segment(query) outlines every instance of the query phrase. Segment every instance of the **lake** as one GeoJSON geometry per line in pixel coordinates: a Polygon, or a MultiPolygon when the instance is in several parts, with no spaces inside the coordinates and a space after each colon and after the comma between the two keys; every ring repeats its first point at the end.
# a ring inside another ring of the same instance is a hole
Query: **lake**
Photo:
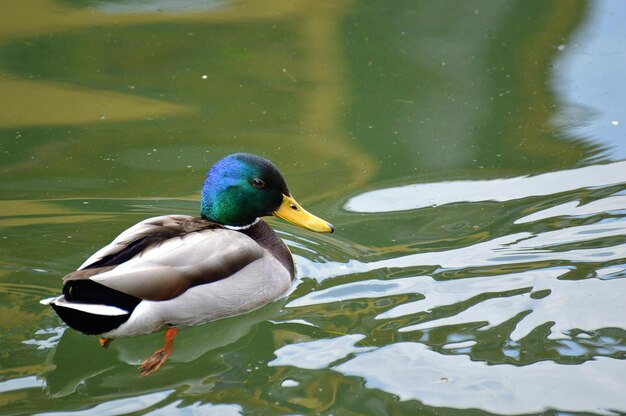
{"type": "Polygon", "coordinates": [[[578,1],[314,1],[30,0],[0,5],[0,414],[5,415],[510,415],[626,415],[626,25],[626,3],[618,0],[578,1]],[[198,215],[200,188],[208,168],[221,157],[241,150],[270,158],[283,172],[292,193],[307,209],[336,225],[334,235],[315,234],[273,218],[267,219],[294,254],[298,277],[288,295],[257,311],[180,331],[170,360],[153,376],[138,378],[138,365],[163,343],[163,332],[117,340],[104,350],[95,339],[69,329],[40,299],[59,294],[63,277],[126,228],[147,217],[168,214],[198,215]]]}

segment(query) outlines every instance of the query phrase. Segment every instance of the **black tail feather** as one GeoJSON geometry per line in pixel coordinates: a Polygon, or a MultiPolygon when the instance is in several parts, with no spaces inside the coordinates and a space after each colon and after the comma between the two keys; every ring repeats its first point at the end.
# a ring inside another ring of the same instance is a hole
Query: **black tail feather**
{"type": "Polygon", "coordinates": [[[69,327],[88,335],[99,335],[117,328],[129,319],[130,313],[125,315],[111,316],[97,315],[70,308],[59,306],[53,303],[51,305],[57,314],[69,327]]]}
{"type": "Polygon", "coordinates": [[[128,311],[128,314],[113,316],[99,315],[57,305],[53,303],[52,306],[60,318],[69,326],[74,329],[89,335],[98,335],[114,329],[118,327],[128,320],[134,309],[141,301],[141,299],[107,287],[91,280],[72,280],[66,282],[63,288],[63,293],[67,302],[109,305],[128,311]]]}
{"type": "Polygon", "coordinates": [[[138,298],[124,293],[108,287],[89,279],[83,280],[71,280],[66,282],[63,288],[63,292],[65,299],[69,302],[96,304],[102,304],[117,307],[131,312],[142,300],[138,298]]]}

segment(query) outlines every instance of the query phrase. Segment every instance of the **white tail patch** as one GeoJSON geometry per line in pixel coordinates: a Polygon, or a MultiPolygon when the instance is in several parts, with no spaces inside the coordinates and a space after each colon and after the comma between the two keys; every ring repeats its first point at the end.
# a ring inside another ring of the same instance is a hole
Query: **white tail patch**
{"type": "Polygon", "coordinates": [[[50,297],[52,298],[48,298],[40,300],[40,304],[45,305],[50,305],[58,298],[56,297],[50,297]]]}
{"type": "Polygon", "coordinates": [[[49,298],[41,300],[40,303],[46,305],[55,305],[55,306],[73,309],[92,314],[107,316],[119,316],[128,314],[129,312],[120,308],[112,306],[100,304],[93,304],[70,302],[66,301],[64,296],[60,296],[55,298],[49,298]]]}

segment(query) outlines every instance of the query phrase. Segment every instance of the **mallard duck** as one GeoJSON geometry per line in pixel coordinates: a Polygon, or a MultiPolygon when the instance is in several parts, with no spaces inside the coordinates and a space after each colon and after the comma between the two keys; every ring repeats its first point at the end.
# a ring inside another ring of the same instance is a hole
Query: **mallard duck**
{"type": "Polygon", "coordinates": [[[62,295],[40,301],[51,306],[68,326],[85,334],[98,336],[102,346],[106,347],[112,339],[151,333],[167,326],[164,345],[140,365],[140,375],[145,376],[159,369],[172,352],[174,338],[179,328],[196,325],[252,311],[280,297],[290,288],[295,272],[292,256],[286,245],[260,217],[273,215],[314,232],[333,232],[333,226],[303,209],[291,195],[281,174],[269,160],[251,154],[239,153],[222,158],[209,170],[202,188],[200,218],[184,215],[168,215],[149,218],[124,231],[110,243],[88,258],[77,270],[65,276],[62,295]]]}

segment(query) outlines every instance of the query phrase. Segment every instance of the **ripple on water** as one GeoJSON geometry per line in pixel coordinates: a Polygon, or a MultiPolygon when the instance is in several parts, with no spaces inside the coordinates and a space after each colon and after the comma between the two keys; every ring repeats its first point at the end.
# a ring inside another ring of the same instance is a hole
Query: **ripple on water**
{"type": "Polygon", "coordinates": [[[546,361],[522,367],[507,365],[490,366],[483,362],[476,362],[464,355],[444,355],[437,353],[418,343],[398,343],[361,354],[333,369],[343,374],[365,378],[367,387],[379,389],[394,394],[402,400],[418,400],[426,405],[462,409],[475,408],[501,414],[514,414],[540,412],[549,409],[558,409],[566,411],[611,413],[614,409],[621,410],[625,407],[623,374],[626,370],[626,361],[602,357],[576,366],[561,365],[546,361]]]}
{"type": "MultiPolygon", "coordinates": [[[[294,343],[278,349],[271,365],[313,369],[331,368],[344,375],[363,377],[368,388],[380,389],[406,400],[417,400],[427,405],[459,409],[474,408],[497,413],[526,413],[557,409],[565,411],[606,413],[626,411],[625,382],[621,375],[626,369],[626,278],[626,198],[623,184],[626,180],[626,161],[533,176],[489,181],[458,181],[404,186],[367,192],[349,200],[344,207],[349,211],[374,213],[397,211],[423,220],[421,210],[429,210],[434,224],[447,224],[434,206],[456,203],[455,222],[472,224],[472,211],[463,208],[477,201],[516,201],[512,217],[506,205],[482,206],[493,211],[493,217],[507,219],[484,229],[480,238],[447,238],[445,249],[424,249],[425,244],[412,245],[410,239],[400,246],[372,248],[370,253],[311,260],[306,254],[296,258],[303,275],[302,285],[316,285],[315,289],[291,298],[286,306],[294,318],[324,316],[328,319],[340,314],[351,324],[344,326],[345,335],[294,343]],[[433,270],[423,274],[414,270],[433,270]]],[[[377,217],[383,223],[397,217],[377,217]]]]}
{"type": "MultiPolygon", "coordinates": [[[[209,394],[217,380],[242,373],[254,379],[256,372],[269,373],[274,394],[291,398],[312,391],[312,378],[361,377],[365,382],[348,383],[362,395],[371,389],[428,405],[511,414],[538,412],[554,409],[575,412],[626,412],[626,400],[619,394],[626,386],[621,375],[626,369],[626,301],[626,199],[623,186],[615,185],[624,175],[614,171],[626,165],[613,164],[594,169],[567,171],[574,181],[557,186],[563,175],[555,173],[495,182],[484,187],[479,182],[455,183],[452,191],[438,195],[438,203],[450,206],[420,208],[421,196],[408,192],[403,203],[414,208],[398,215],[359,216],[358,228],[371,221],[381,228],[376,242],[390,242],[382,247],[361,246],[341,239],[341,233],[331,236],[295,232],[289,225],[272,222],[293,251],[300,278],[287,298],[251,314],[240,316],[235,324],[224,321],[185,331],[178,340],[165,386],[194,386],[178,393],[133,390],[134,398],[117,397],[72,414],[118,414],[116,409],[153,414],[183,411],[204,414],[243,414],[242,406],[178,400],[186,394],[209,394]],[[215,378],[207,376],[197,363],[210,361],[218,349],[224,353],[225,368],[235,368],[230,374],[217,365],[215,378]],[[264,339],[268,346],[267,357],[245,343],[264,339]],[[258,362],[245,361],[243,350],[261,355],[258,362]],[[189,372],[198,371],[197,380],[177,370],[187,363],[189,372]],[[269,331],[254,331],[270,319],[269,331]],[[474,230],[477,214],[484,223],[474,230]],[[415,231],[423,223],[428,233],[415,231]],[[522,183],[522,190],[507,190],[522,183]],[[542,188],[541,179],[553,184],[542,188]]],[[[132,374],[132,384],[136,385],[134,366],[154,348],[139,339],[115,343],[109,351],[118,352],[118,358],[109,357],[105,364],[80,369],[86,373],[53,390],[53,371],[44,382],[31,377],[12,379],[0,385],[0,391],[23,391],[44,386],[62,398],[120,377],[121,369],[132,374]]],[[[57,369],[71,372],[57,343],[70,332],[53,326],[22,342],[30,348],[55,352],[57,369]]],[[[74,361],[75,339],[66,349],[67,361],[74,361]]],[[[43,297],[41,290],[23,289],[24,293],[43,297]]],[[[445,189],[445,182],[432,185],[445,189]]],[[[372,192],[397,192],[393,189],[372,192]]],[[[174,201],[174,206],[188,206],[174,201]]]]}
{"type": "Polygon", "coordinates": [[[551,172],[538,175],[503,179],[436,182],[437,183],[407,185],[366,192],[352,198],[345,204],[346,210],[354,212],[376,213],[411,210],[460,202],[501,201],[509,201],[531,197],[552,195],[584,188],[605,187],[626,182],[626,160],[602,165],[596,165],[575,169],[551,172]]]}

